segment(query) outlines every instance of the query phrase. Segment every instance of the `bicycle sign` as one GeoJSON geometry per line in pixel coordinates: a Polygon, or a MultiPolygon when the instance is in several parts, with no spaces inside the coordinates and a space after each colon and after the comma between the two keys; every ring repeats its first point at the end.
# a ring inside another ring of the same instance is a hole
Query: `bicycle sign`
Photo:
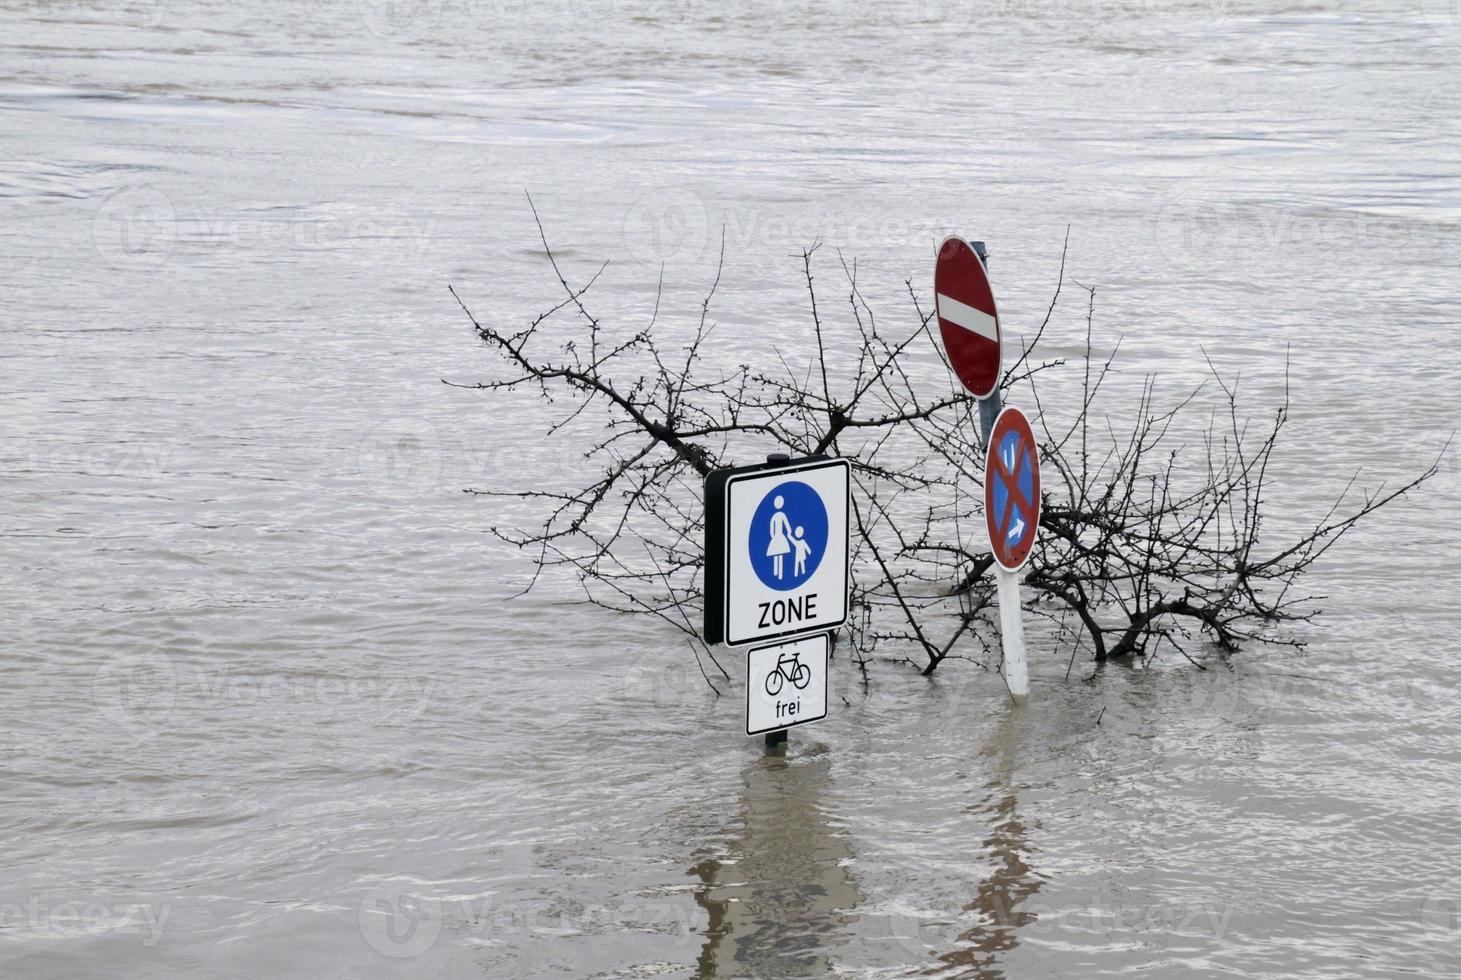
{"type": "Polygon", "coordinates": [[[825,633],[779,644],[751,649],[747,655],[746,734],[752,736],[824,719],[827,711],[830,634],[825,633]]]}
{"type": "Polygon", "coordinates": [[[802,460],[717,470],[706,479],[705,608],[704,641],[736,646],[827,631],[843,624],[847,619],[849,575],[850,466],[846,460],[815,457],[802,460]]]}

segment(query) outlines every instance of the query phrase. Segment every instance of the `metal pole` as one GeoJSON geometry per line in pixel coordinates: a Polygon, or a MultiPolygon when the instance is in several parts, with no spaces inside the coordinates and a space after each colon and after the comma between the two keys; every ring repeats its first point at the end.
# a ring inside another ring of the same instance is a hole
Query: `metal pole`
{"type": "Polygon", "coordinates": [[[991,433],[995,422],[1003,406],[999,389],[996,387],[989,396],[978,402],[980,417],[980,448],[987,452],[991,433]]]}
{"type": "Polygon", "coordinates": [[[1011,696],[1026,697],[1029,693],[1028,670],[1025,651],[1020,592],[1021,573],[1008,571],[997,566],[995,572],[997,584],[1002,636],[1003,671],[1011,696]]]}
{"type": "MultiPolygon", "coordinates": [[[[764,739],[765,747],[769,749],[786,746],[788,739],[788,732],[785,728],[766,732],[764,739]]],[[[767,455],[766,461],[768,465],[784,465],[791,462],[791,457],[788,453],[776,452],[767,455]]]]}
{"type": "MultiPolygon", "coordinates": [[[[994,389],[986,398],[979,400],[981,448],[987,451],[990,435],[995,421],[1003,406],[998,380],[997,379],[994,389]]],[[[987,274],[989,263],[988,253],[985,241],[974,241],[971,246],[984,266],[987,274]]]]}

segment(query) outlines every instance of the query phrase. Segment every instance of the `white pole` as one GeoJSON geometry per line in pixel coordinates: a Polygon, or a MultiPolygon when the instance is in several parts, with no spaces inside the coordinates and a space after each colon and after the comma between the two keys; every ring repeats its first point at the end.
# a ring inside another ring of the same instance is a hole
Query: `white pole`
{"type": "Polygon", "coordinates": [[[1010,693],[1016,697],[1026,697],[1029,693],[1028,674],[1024,641],[1020,589],[1021,573],[1008,571],[995,565],[995,571],[999,600],[1003,654],[1003,670],[1010,693]]]}

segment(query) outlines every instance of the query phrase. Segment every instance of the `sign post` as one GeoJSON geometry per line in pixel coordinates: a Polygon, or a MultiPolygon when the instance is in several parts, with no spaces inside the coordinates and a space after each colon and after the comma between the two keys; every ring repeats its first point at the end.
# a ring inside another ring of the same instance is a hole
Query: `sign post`
{"type": "Polygon", "coordinates": [[[1037,445],[1028,418],[1016,407],[1003,408],[992,427],[987,448],[984,480],[986,529],[994,562],[1000,610],[1004,671],[1011,695],[1022,697],[1029,693],[1019,586],[1022,571],[1034,547],[1040,518],[1041,492],[1037,445]]]}
{"type": "Polygon", "coordinates": [[[825,717],[830,634],[847,621],[849,604],[850,466],[846,460],[818,456],[794,461],[777,455],[764,464],[714,471],[706,477],[704,641],[753,648],[748,652],[747,735],[765,732],[768,745],[785,741],[785,729],[825,717]]]}
{"type": "Polygon", "coordinates": [[[941,336],[956,377],[979,402],[981,438],[985,449],[985,502],[986,530],[994,560],[1000,611],[1004,674],[1011,694],[1020,698],[1029,694],[1019,587],[1021,572],[1033,548],[1039,523],[1040,491],[1038,452],[1028,420],[1018,409],[1003,407],[999,387],[1002,353],[1002,332],[987,269],[984,242],[972,245],[953,235],[940,244],[935,271],[936,308],[941,336]]]}

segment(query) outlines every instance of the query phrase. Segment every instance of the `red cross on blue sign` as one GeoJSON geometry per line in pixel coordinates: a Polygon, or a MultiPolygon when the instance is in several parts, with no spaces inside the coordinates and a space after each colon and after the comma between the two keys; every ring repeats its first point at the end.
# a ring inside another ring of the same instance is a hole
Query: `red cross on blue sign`
{"type": "Polygon", "coordinates": [[[1037,447],[1029,421],[1019,409],[1007,406],[999,415],[990,433],[985,472],[985,505],[986,527],[995,562],[1008,571],[1017,571],[1027,562],[1035,542],[1040,513],[1040,482],[1037,447]]]}

